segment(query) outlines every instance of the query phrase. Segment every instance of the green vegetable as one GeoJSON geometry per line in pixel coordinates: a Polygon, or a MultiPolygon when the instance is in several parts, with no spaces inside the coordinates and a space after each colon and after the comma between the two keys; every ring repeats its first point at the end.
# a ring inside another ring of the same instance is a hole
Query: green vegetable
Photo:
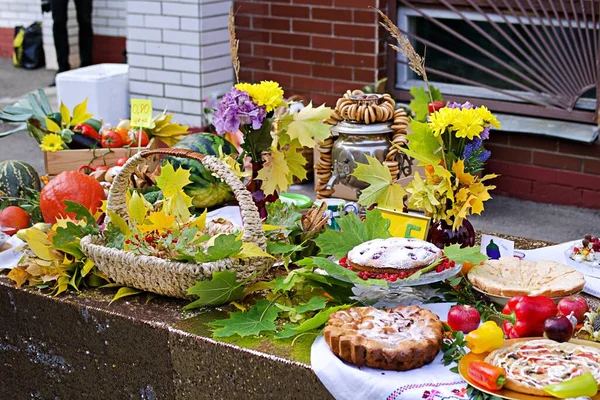
{"type": "Polygon", "coordinates": [[[560,383],[550,385],[543,387],[544,391],[557,398],[561,398],[584,397],[582,396],[592,397],[596,395],[598,391],[598,384],[593,376],[589,371],[580,376],[560,383]]]}
{"type": "MultiPolygon", "coordinates": [[[[194,207],[199,208],[206,208],[216,206],[232,199],[233,195],[230,187],[206,169],[199,161],[174,157],[165,157],[164,162],[170,162],[176,170],[180,166],[186,170],[190,170],[191,174],[190,179],[193,182],[189,184],[183,189],[192,199],[194,207]]],[[[178,148],[189,149],[201,154],[210,155],[218,155],[220,147],[224,155],[235,153],[235,148],[231,143],[216,135],[207,133],[199,133],[197,134],[190,134],[176,144],[173,148],[178,148]]]]}
{"type": "Polygon", "coordinates": [[[40,181],[39,176],[32,166],[24,162],[12,160],[0,162],[0,197],[4,197],[18,199],[25,199],[28,193],[27,189],[32,189],[36,191],[40,191],[40,181]]]}
{"type": "Polygon", "coordinates": [[[95,132],[100,132],[102,128],[102,122],[98,120],[94,119],[90,119],[86,121],[85,124],[89,125],[95,129],[97,131],[95,132]]]}

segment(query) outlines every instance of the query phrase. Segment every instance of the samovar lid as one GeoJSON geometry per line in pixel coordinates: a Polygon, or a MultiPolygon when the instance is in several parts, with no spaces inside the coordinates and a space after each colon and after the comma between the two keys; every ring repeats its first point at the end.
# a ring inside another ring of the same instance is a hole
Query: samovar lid
{"type": "Polygon", "coordinates": [[[354,122],[346,121],[341,121],[336,125],[331,128],[331,131],[336,134],[340,134],[341,133],[349,135],[378,135],[392,133],[393,131],[391,128],[391,123],[383,123],[363,124],[354,122]]]}

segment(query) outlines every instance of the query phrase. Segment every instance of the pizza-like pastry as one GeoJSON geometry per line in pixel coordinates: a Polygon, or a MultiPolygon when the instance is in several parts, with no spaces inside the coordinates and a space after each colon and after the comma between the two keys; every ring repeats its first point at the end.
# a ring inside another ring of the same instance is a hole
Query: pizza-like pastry
{"type": "Polygon", "coordinates": [[[373,307],[354,307],[336,312],[330,315],[328,323],[324,330],[325,339],[334,354],[343,360],[359,366],[367,366],[380,369],[402,371],[418,368],[430,362],[434,359],[441,348],[443,336],[443,326],[437,315],[428,310],[415,306],[401,306],[391,310],[380,310],[373,307]]]}
{"type": "Polygon", "coordinates": [[[600,350],[596,348],[568,343],[560,343],[543,339],[520,342],[493,351],[486,357],[485,361],[495,366],[505,368],[507,381],[505,387],[510,390],[533,395],[548,396],[542,388],[548,385],[559,383],[579,376],[586,372],[591,372],[597,381],[600,382],[600,350]]]}
{"type": "Polygon", "coordinates": [[[503,257],[498,260],[489,260],[485,264],[474,267],[468,272],[468,277],[474,286],[488,293],[508,297],[520,295],[559,297],[571,294],[582,290],[585,284],[585,279],[583,274],[568,266],[551,261],[525,261],[512,257],[503,257]]]}
{"type": "Polygon", "coordinates": [[[434,245],[423,240],[391,237],[387,239],[375,239],[361,244],[352,249],[348,254],[347,259],[348,262],[355,270],[382,273],[396,273],[400,271],[407,271],[424,268],[442,257],[442,251],[434,245]]]}

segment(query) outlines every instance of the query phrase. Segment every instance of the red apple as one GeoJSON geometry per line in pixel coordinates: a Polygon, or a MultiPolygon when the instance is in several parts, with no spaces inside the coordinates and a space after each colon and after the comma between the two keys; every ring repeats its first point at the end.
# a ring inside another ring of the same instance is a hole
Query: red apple
{"type": "Polygon", "coordinates": [[[559,315],[569,316],[572,311],[578,323],[583,323],[585,317],[585,313],[589,311],[589,306],[586,300],[582,296],[578,295],[573,295],[564,298],[560,300],[557,306],[559,315]]]}
{"type": "Polygon", "coordinates": [[[448,324],[453,331],[461,331],[466,334],[478,328],[481,320],[480,313],[474,307],[467,305],[456,305],[451,308],[448,314],[447,319],[448,324]]]}

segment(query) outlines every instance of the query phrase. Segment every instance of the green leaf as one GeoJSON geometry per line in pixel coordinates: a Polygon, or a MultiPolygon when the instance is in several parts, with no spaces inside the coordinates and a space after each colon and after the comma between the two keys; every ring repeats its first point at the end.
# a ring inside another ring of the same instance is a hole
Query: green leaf
{"type": "Polygon", "coordinates": [[[103,232],[103,235],[106,240],[106,247],[118,249],[124,249],[125,235],[121,231],[117,225],[112,224],[112,219],[110,224],[108,224],[106,228],[103,232]]]}
{"type": "Polygon", "coordinates": [[[433,86],[429,86],[433,100],[444,101],[441,91],[433,86]]]}
{"type": "Polygon", "coordinates": [[[81,276],[84,277],[91,271],[94,266],[94,262],[90,259],[87,259],[81,270],[81,276]]]}
{"type": "Polygon", "coordinates": [[[323,297],[317,296],[316,297],[312,297],[308,302],[297,306],[296,309],[297,313],[302,314],[309,311],[314,311],[323,309],[326,305],[326,303],[327,299],[323,297]]]}
{"type": "Polygon", "coordinates": [[[267,241],[267,252],[274,255],[286,254],[303,250],[305,247],[301,245],[290,244],[286,243],[267,241]]]}
{"type": "Polygon", "coordinates": [[[407,193],[403,186],[395,182],[388,168],[375,158],[366,154],[368,164],[357,163],[356,167],[352,174],[357,179],[368,184],[367,188],[361,191],[359,199],[359,204],[369,207],[375,204],[385,208],[400,209],[404,208],[403,200],[407,193]]]}
{"type": "Polygon", "coordinates": [[[457,263],[461,263],[468,262],[476,265],[487,260],[489,258],[480,252],[480,246],[477,246],[461,248],[459,244],[453,244],[455,245],[448,246],[444,248],[444,254],[448,259],[457,263]]]}
{"type": "MultiPolygon", "coordinates": [[[[415,114],[415,118],[419,121],[425,121],[429,112],[428,105],[431,101],[431,99],[428,93],[424,87],[411,87],[410,92],[413,97],[409,104],[410,110],[415,114]]],[[[433,86],[430,86],[431,94],[434,101],[437,100],[443,101],[443,98],[441,92],[433,86]]]]}
{"type": "Polygon", "coordinates": [[[421,165],[431,164],[432,165],[438,165],[442,159],[442,147],[438,138],[436,138],[426,122],[420,122],[413,118],[410,123],[410,132],[407,136],[408,142],[408,149],[404,148],[400,148],[399,150],[419,161],[421,165]]]}
{"type": "Polygon", "coordinates": [[[289,325],[282,331],[277,333],[275,337],[280,339],[287,338],[309,331],[320,328],[327,323],[330,315],[338,310],[345,309],[352,306],[348,304],[332,307],[323,310],[316,314],[299,325],[289,325]]]}
{"type": "Polygon", "coordinates": [[[333,255],[339,258],[343,257],[351,250],[358,245],[373,239],[390,237],[388,230],[390,221],[382,217],[379,210],[368,211],[364,224],[356,214],[352,213],[343,215],[336,219],[340,227],[341,231],[336,231],[329,228],[315,239],[315,242],[320,249],[322,254],[333,255]]]}
{"type": "Polygon", "coordinates": [[[52,109],[45,93],[43,89],[38,89],[39,103],[45,115],[46,114],[47,115],[52,113],[52,109]]]}
{"type": "Polygon", "coordinates": [[[298,265],[308,266],[312,265],[320,268],[327,272],[330,276],[348,280],[355,284],[363,286],[373,286],[371,285],[387,287],[389,283],[385,280],[381,279],[371,279],[365,280],[359,277],[357,273],[341,266],[325,258],[319,257],[312,257],[297,262],[298,265]]]}
{"type": "Polygon", "coordinates": [[[243,282],[238,282],[236,272],[226,271],[214,272],[210,281],[199,281],[187,290],[188,295],[198,296],[199,299],[185,306],[184,309],[187,310],[203,306],[215,306],[224,304],[241,299],[244,293],[243,282]]]}
{"type": "Polygon", "coordinates": [[[84,206],[76,202],[65,200],[64,203],[66,206],[65,211],[70,212],[75,214],[75,219],[81,221],[85,221],[89,225],[96,225],[96,221],[88,209],[84,206]]]}
{"type": "Polygon", "coordinates": [[[129,296],[137,295],[143,291],[128,287],[121,287],[117,292],[110,302],[109,305],[113,303],[115,301],[122,298],[129,296]]]}
{"type": "Polygon", "coordinates": [[[206,253],[202,252],[198,252],[195,257],[197,263],[203,263],[221,260],[239,254],[242,248],[242,241],[237,239],[235,235],[231,234],[229,235],[220,235],[216,237],[214,244],[207,249],[206,253]]]}
{"type": "Polygon", "coordinates": [[[33,93],[29,93],[28,96],[29,103],[34,112],[37,118],[42,118],[44,117],[48,114],[44,112],[44,111],[39,102],[37,98],[33,93]]]}
{"type": "MultiPolygon", "coordinates": [[[[71,248],[68,246],[74,242],[79,246],[79,240],[85,236],[89,234],[95,234],[99,231],[96,228],[87,226],[83,227],[84,226],[77,225],[70,221],[66,222],[66,227],[58,227],[56,230],[56,235],[52,238],[53,246],[57,249],[67,252],[71,248]]],[[[78,247],[80,252],[80,247],[78,247]]]]}
{"type": "Polygon", "coordinates": [[[217,320],[208,324],[213,327],[219,327],[213,333],[213,337],[226,337],[236,335],[243,337],[253,335],[258,335],[263,332],[274,332],[276,329],[275,321],[280,311],[277,307],[272,306],[271,302],[267,300],[259,300],[252,308],[246,312],[237,312],[231,313],[229,319],[217,320]]]}

